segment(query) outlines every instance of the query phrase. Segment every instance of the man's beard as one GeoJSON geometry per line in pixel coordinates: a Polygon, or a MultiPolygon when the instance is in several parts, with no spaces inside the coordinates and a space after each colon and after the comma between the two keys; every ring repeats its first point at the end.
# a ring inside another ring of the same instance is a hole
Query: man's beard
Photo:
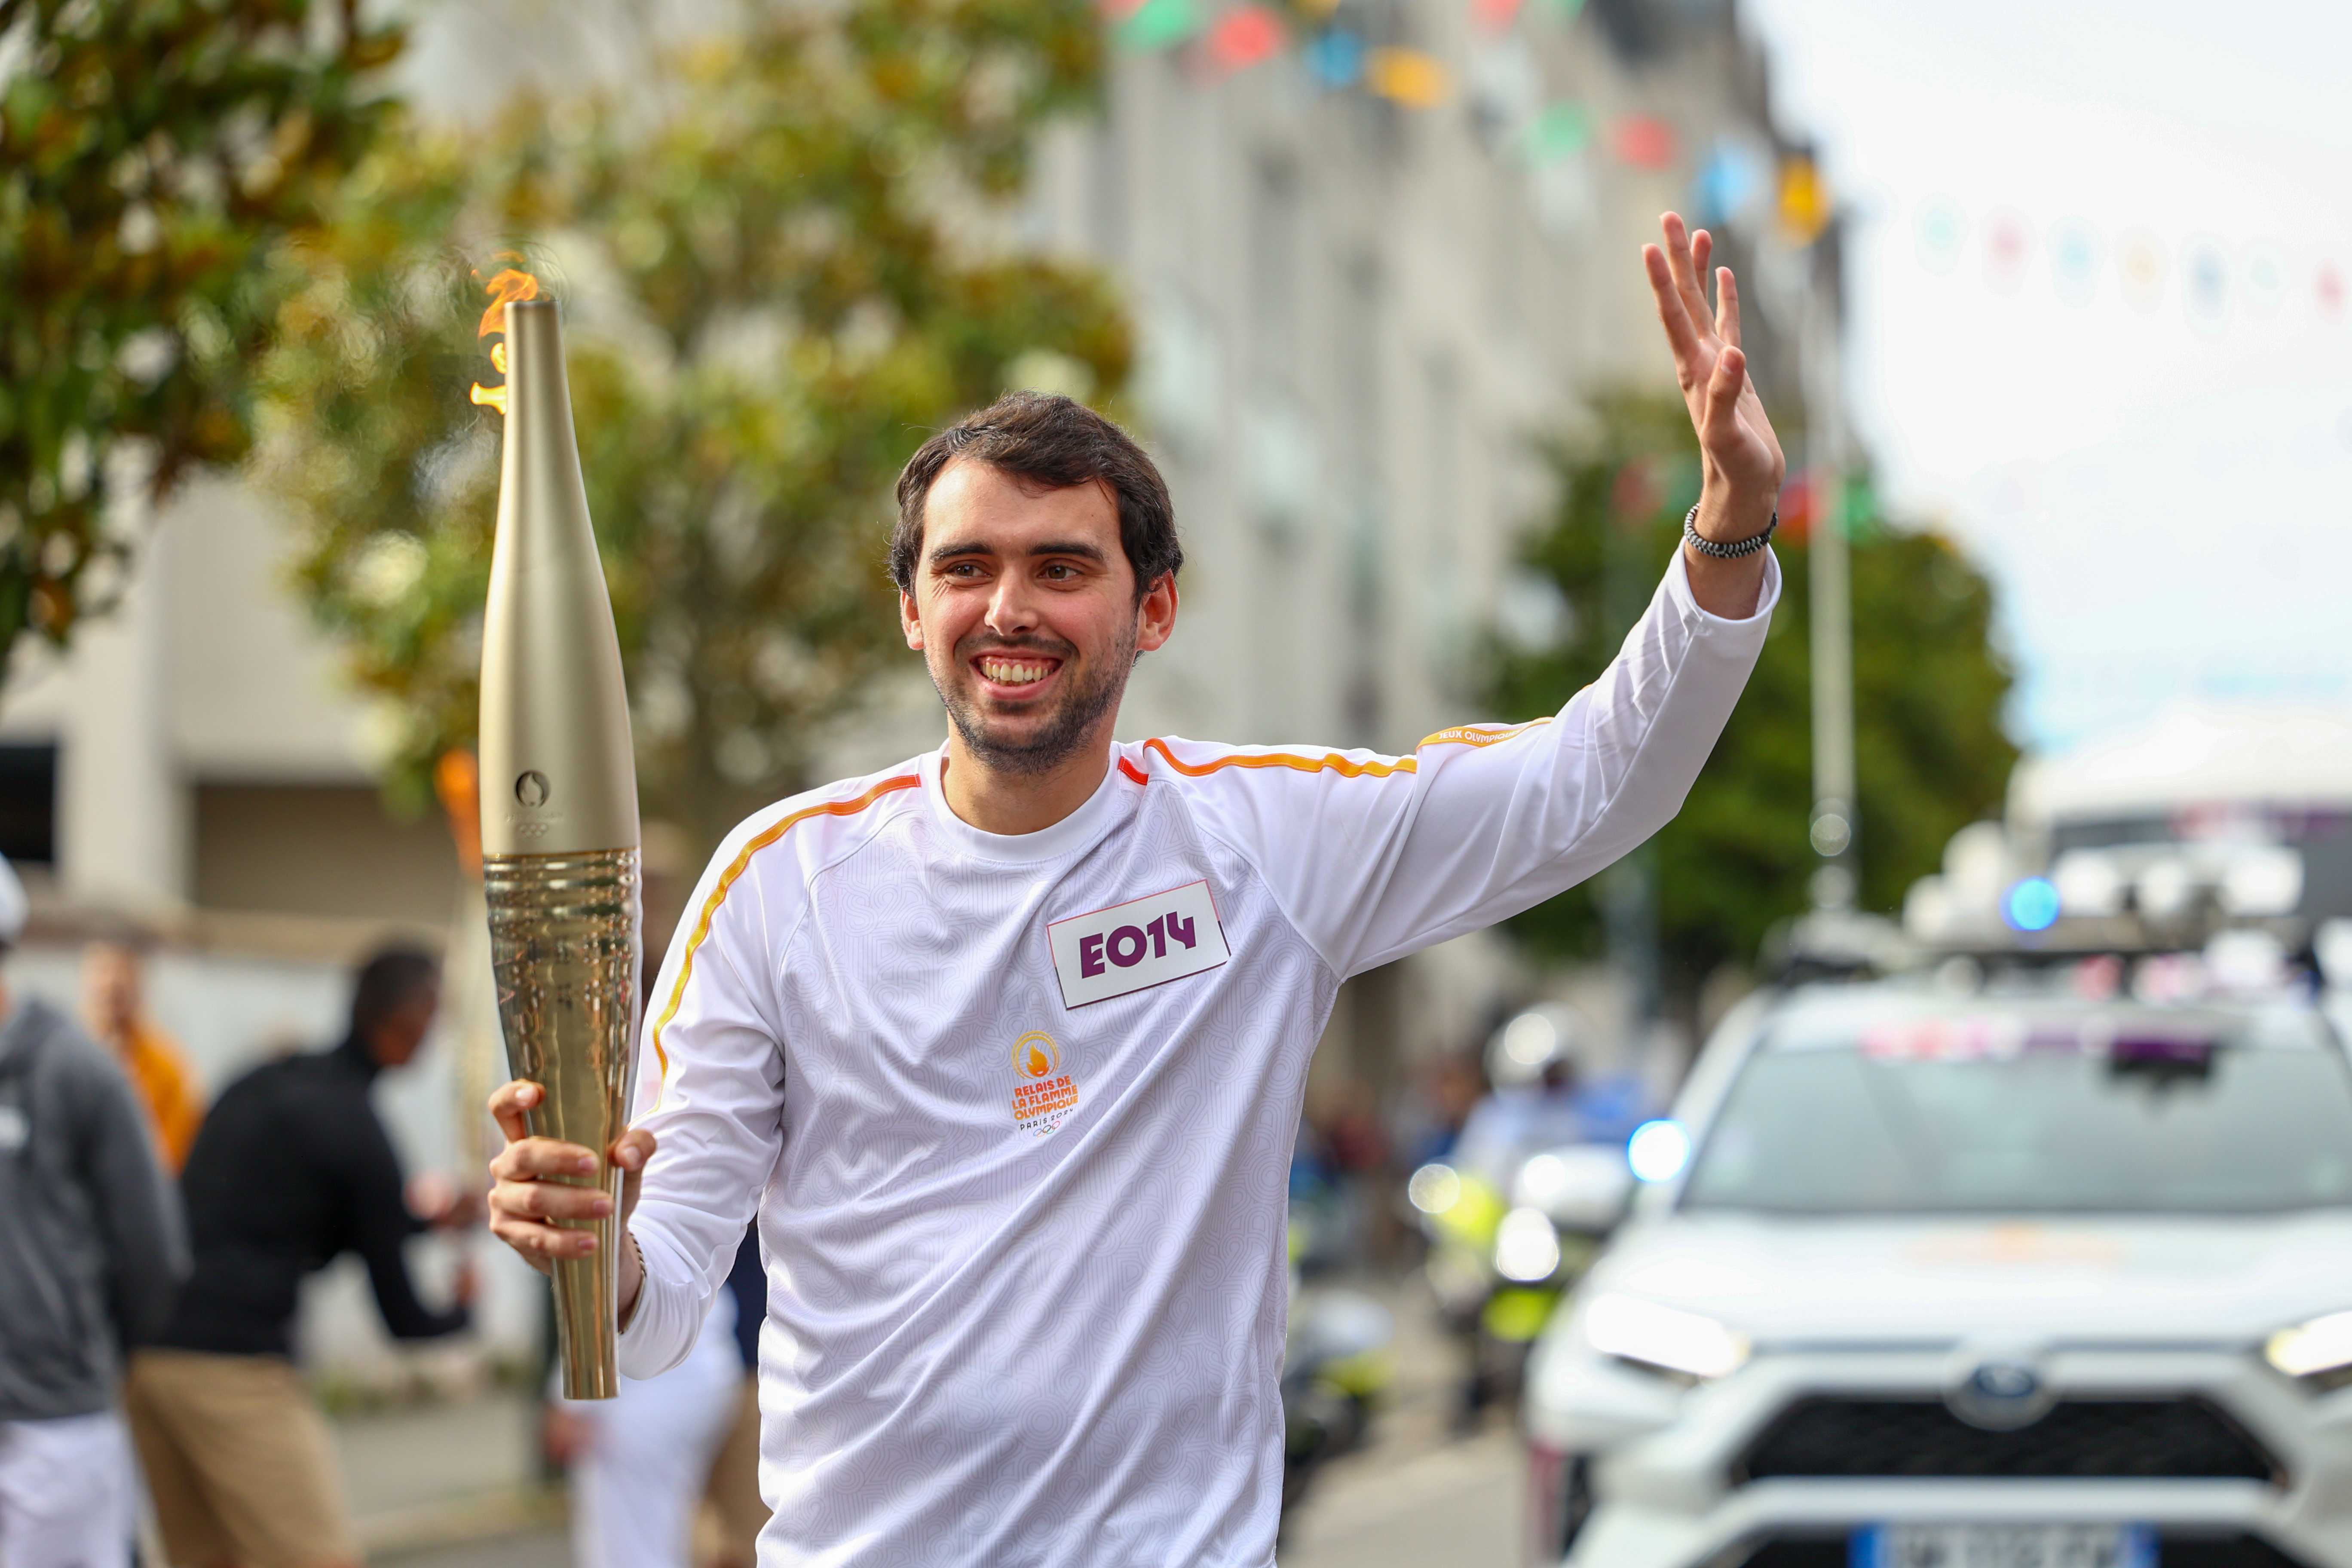
{"type": "MultiPolygon", "coordinates": [[[[953,726],[971,752],[985,765],[999,772],[1034,775],[1050,772],[1076,754],[1096,723],[1118,707],[1136,656],[1132,627],[1106,659],[1090,669],[1079,667],[1080,680],[1067,687],[1057,708],[1028,740],[1016,742],[991,733],[985,718],[967,694],[933,676],[934,684],[953,726]]],[[[1066,668],[1072,661],[1063,648],[1039,643],[1006,643],[991,640],[984,651],[1017,657],[1023,651],[1048,652],[1063,658],[1066,668]]],[[[957,668],[969,671],[977,650],[956,649],[957,668]]]]}

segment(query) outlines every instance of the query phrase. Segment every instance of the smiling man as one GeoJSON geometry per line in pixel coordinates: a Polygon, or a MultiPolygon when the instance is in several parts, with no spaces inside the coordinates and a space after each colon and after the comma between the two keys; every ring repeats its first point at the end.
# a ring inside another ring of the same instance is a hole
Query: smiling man
{"type": "MultiPolygon", "coordinates": [[[[1705,298],[1708,242],[1671,215],[1644,259],[1704,453],[1705,489],[1664,583],[1614,663],[1551,721],[1444,730],[1407,756],[1112,737],[1130,668],[1174,631],[1181,557],[1168,493],[1150,458],[1115,426],[1066,399],[1015,395],[927,442],[902,474],[891,561],[908,645],[922,653],[952,724],[944,747],[897,768],[782,802],[744,823],[715,856],[656,984],[635,1125],[623,1139],[622,1370],[650,1376],[685,1357],[755,1213],[770,1269],[761,1362],[765,1564],[1270,1565],[1281,1490],[1286,1178],[1309,1057],[1346,977],[1504,918],[1592,875],[1652,835],[1679,807],[1748,676],[1779,586],[1767,539],[1784,463],[1747,377],[1730,273],[1705,298]]],[[[492,1100],[510,1142],[494,1164],[493,1229],[535,1264],[589,1251],[593,1238],[549,1221],[602,1212],[602,1194],[542,1180],[593,1166],[586,1151],[524,1135],[538,1086],[515,1082],[492,1100]]]]}

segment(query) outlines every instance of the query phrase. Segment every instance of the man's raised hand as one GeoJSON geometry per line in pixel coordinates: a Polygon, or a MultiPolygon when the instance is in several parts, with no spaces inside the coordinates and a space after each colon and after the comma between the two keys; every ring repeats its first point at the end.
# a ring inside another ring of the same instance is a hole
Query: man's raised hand
{"type": "Polygon", "coordinates": [[[1717,307],[1709,310],[1703,281],[1714,244],[1706,230],[1690,235],[1679,215],[1668,211],[1661,219],[1664,245],[1644,245],[1643,255],[1660,317],[1675,359],[1677,380],[1702,447],[1704,481],[1696,528],[1711,541],[1736,542],[1763,531],[1773,514],[1786,467],[1780,446],[1748,376],[1740,341],[1739,299],[1734,276],[1728,267],[1716,269],[1717,307]]]}

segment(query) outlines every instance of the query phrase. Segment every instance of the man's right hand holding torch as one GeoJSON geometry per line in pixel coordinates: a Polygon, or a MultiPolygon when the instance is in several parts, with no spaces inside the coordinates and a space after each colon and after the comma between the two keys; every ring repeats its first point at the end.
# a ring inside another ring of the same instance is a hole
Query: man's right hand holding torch
{"type": "MultiPolygon", "coordinates": [[[[611,1211],[606,1194],[594,1185],[572,1185],[572,1181],[593,1178],[598,1165],[588,1148],[529,1133],[525,1114],[541,1103],[545,1091],[535,1082],[517,1079],[493,1092],[488,1106],[508,1142],[488,1168],[495,1182],[488,1197],[489,1230],[543,1274],[550,1273],[554,1260],[592,1256],[597,1241],[592,1233],[564,1227],[559,1221],[600,1219],[611,1211]]],[[[617,1233],[625,1238],[645,1169],[656,1148],[656,1139],[648,1130],[631,1128],[614,1142],[608,1156],[624,1173],[617,1233]]],[[[619,1259],[618,1319],[625,1326],[633,1312],[643,1280],[642,1260],[634,1243],[624,1247],[619,1259]]]]}

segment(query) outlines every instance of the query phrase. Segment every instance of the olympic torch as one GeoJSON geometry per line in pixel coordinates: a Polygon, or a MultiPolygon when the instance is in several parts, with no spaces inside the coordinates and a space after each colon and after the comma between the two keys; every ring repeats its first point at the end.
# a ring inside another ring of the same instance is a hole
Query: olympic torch
{"type": "MultiPolygon", "coordinates": [[[[628,713],[615,627],[586,504],[564,369],[559,309],[522,273],[501,273],[515,279],[503,302],[505,386],[476,396],[506,412],[500,495],[483,635],[479,735],[483,871],[499,1007],[511,1071],[545,1090],[530,1131],[595,1151],[601,1168],[575,1184],[603,1187],[617,1214],[622,1173],[605,1156],[625,1126],[633,1087],[641,953],[639,822],[628,713]]],[[[596,1251],[552,1265],[563,1391],[569,1398],[608,1398],[617,1394],[618,1225],[610,1218],[563,1223],[596,1233],[596,1251]]]]}

